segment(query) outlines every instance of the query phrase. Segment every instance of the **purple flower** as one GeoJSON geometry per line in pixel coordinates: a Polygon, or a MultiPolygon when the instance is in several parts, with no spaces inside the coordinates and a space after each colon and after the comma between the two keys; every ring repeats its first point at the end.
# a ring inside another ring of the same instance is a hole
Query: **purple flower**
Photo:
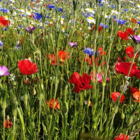
{"type": "Polygon", "coordinates": [[[78,45],[77,43],[72,42],[68,42],[68,45],[69,43],[72,48],[78,45]]]}
{"type": "Polygon", "coordinates": [[[7,72],[8,70],[8,68],[4,66],[0,66],[0,76],[4,76],[5,74],[5,76],[9,75],[9,72],[7,72]]]}
{"type": "Polygon", "coordinates": [[[140,42],[140,37],[139,37],[135,35],[134,34],[133,38],[138,45],[140,42]]]}
{"type": "Polygon", "coordinates": [[[26,30],[30,33],[32,33],[36,28],[37,27],[32,27],[28,26],[30,27],[26,27],[26,30]]]}

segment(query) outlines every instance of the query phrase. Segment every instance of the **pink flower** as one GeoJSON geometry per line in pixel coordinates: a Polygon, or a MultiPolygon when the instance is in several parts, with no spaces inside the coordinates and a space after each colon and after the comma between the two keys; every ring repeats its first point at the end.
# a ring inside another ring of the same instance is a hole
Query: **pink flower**
{"type": "MultiPolygon", "coordinates": [[[[100,73],[97,74],[95,71],[95,81],[97,77],[97,81],[100,83],[102,83],[102,74],[100,73]]],[[[93,71],[91,71],[91,80],[93,80],[93,71]]],[[[107,77],[106,80],[107,83],[109,81],[109,77],[107,77]]],[[[103,74],[104,76],[104,73],[103,74]]]]}
{"type": "Polygon", "coordinates": [[[77,43],[72,42],[68,42],[68,45],[69,43],[72,48],[78,45],[77,43]]]}
{"type": "Polygon", "coordinates": [[[0,76],[4,76],[5,74],[5,76],[9,75],[8,68],[4,66],[0,66],[0,76]]]}

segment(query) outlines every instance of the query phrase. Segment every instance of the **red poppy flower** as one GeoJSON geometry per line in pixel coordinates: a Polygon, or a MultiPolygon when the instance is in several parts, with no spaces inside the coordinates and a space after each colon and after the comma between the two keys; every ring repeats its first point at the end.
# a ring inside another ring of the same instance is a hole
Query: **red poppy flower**
{"type": "Polygon", "coordinates": [[[64,62],[66,58],[66,54],[68,59],[69,59],[69,52],[67,55],[65,51],[58,51],[58,56],[60,59],[60,61],[64,62]]]}
{"type": "MultiPolygon", "coordinates": [[[[134,55],[134,48],[132,46],[128,46],[127,48],[126,46],[126,53],[128,57],[132,58],[134,55]]],[[[137,58],[138,56],[138,52],[137,55],[134,57],[137,58]]]]}
{"type": "Polygon", "coordinates": [[[136,102],[139,102],[139,98],[140,92],[139,91],[134,93],[133,94],[133,98],[137,99],[132,101],[136,102]]]}
{"type": "Polygon", "coordinates": [[[10,21],[8,21],[5,17],[1,16],[0,17],[0,24],[2,27],[9,26],[11,24],[10,21]]]}
{"type": "MultiPolygon", "coordinates": [[[[117,92],[112,92],[111,95],[112,100],[115,102],[117,102],[117,100],[119,97],[121,93],[117,92]]],[[[123,96],[122,94],[121,97],[120,103],[122,103],[125,98],[124,94],[123,96]]]]}
{"type": "MultiPolygon", "coordinates": [[[[99,25],[98,29],[98,33],[100,33],[101,32],[103,28],[99,25]]],[[[96,25],[91,28],[93,29],[97,28],[96,27],[96,25]]]]}
{"type": "Polygon", "coordinates": [[[29,17],[33,18],[33,14],[32,13],[29,17]]]}
{"type": "Polygon", "coordinates": [[[57,100],[56,98],[55,101],[53,97],[50,102],[50,100],[47,100],[47,104],[48,104],[50,108],[53,108],[53,105],[55,110],[60,109],[60,106],[58,101],[57,100]],[[49,103],[50,103],[50,104],[49,105],[49,103]]]}
{"type": "MultiPolygon", "coordinates": [[[[126,76],[127,76],[131,65],[131,63],[127,62],[117,62],[116,65],[116,69],[115,69],[117,73],[124,74],[126,76]]],[[[130,73],[129,77],[136,76],[138,78],[140,78],[140,69],[139,71],[136,67],[136,63],[134,63],[130,72],[130,73]]]]}
{"type": "Polygon", "coordinates": [[[136,24],[137,22],[137,20],[133,18],[131,18],[131,21],[136,24]]]}
{"type": "MultiPolygon", "coordinates": [[[[61,63],[58,65],[61,65],[64,61],[65,63],[66,55],[69,60],[69,53],[67,53],[64,51],[58,51],[58,57],[61,63]]],[[[53,54],[47,54],[47,56],[51,61],[52,62],[51,65],[56,65],[57,63],[57,55],[53,54]]]]}
{"type": "MultiPolygon", "coordinates": [[[[88,62],[92,68],[93,62],[93,55],[91,58],[88,54],[88,57],[87,55],[85,59],[84,57],[84,62],[88,62]]],[[[94,58],[94,61],[96,65],[97,67],[100,60],[98,56],[95,60],[94,58]]],[[[106,64],[105,60],[104,59],[103,62],[99,65],[102,66],[106,64]]]]}
{"type": "Polygon", "coordinates": [[[30,75],[36,73],[38,69],[36,64],[27,59],[22,60],[18,61],[18,64],[19,70],[22,74],[26,75],[30,75]]]}
{"type": "Polygon", "coordinates": [[[81,91],[82,90],[89,89],[93,88],[91,87],[93,86],[89,85],[91,77],[90,79],[90,76],[88,74],[84,73],[82,77],[78,74],[80,73],[74,72],[71,76],[69,80],[69,83],[75,84],[75,85],[74,89],[73,89],[75,93],[77,93],[81,91]]]}
{"type": "Polygon", "coordinates": [[[118,30],[117,36],[121,38],[121,40],[128,40],[128,33],[127,32],[119,31],[118,30]]]}
{"type": "Polygon", "coordinates": [[[12,122],[8,121],[10,120],[5,119],[5,123],[4,121],[3,126],[6,128],[11,128],[12,126],[12,122]]]}
{"type": "Polygon", "coordinates": [[[105,57],[106,53],[100,46],[98,49],[99,53],[102,57],[103,54],[105,57]]]}
{"type": "Polygon", "coordinates": [[[134,32],[133,29],[129,28],[127,28],[126,32],[131,35],[133,35],[134,32]]]}
{"type": "Polygon", "coordinates": [[[133,94],[136,92],[140,92],[139,91],[138,89],[131,86],[130,87],[129,89],[132,95],[133,94]]]}
{"type": "Polygon", "coordinates": [[[114,139],[117,140],[129,140],[129,137],[127,135],[123,134],[122,134],[118,136],[114,139]]]}

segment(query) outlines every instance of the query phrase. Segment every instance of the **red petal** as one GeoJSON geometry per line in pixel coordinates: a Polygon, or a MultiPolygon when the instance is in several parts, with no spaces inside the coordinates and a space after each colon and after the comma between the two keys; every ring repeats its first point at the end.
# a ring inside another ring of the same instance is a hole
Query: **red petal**
{"type": "Polygon", "coordinates": [[[129,89],[132,95],[133,94],[136,92],[140,92],[139,91],[138,89],[131,86],[130,87],[129,89]]]}
{"type": "Polygon", "coordinates": [[[85,84],[86,85],[84,86],[89,85],[91,79],[89,75],[85,73],[84,73],[82,77],[81,78],[81,82],[85,84]]]}
{"type": "Polygon", "coordinates": [[[75,93],[78,93],[82,90],[77,86],[75,86],[73,90],[74,90],[75,93]]]}
{"type": "Polygon", "coordinates": [[[81,76],[78,74],[80,73],[74,72],[71,76],[69,82],[70,83],[80,86],[82,86],[81,81],[80,82],[81,76]]]}
{"type": "MultiPolygon", "coordinates": [[[[117,63],[116,64],[116,71],[117,73],[121,73],[127,76],[131,65],[131,63],[127,62],[119,62],[117,63]]],[[[131,71],[129,76],[131,77],[132,76],[140,76],[140,71],[136,68],[136,64],[133,64],[131,71]]]]}
{"type": "MultiPolygon", "coordinates": [[[[117,100],[119,97],[121,93],[117,92],[113,92],[112,94],[111,92],[111,97],[114,102],[117,102],[117,100]]],[[[122,103],[125,98],[125,96],[123,94],[121,97],[120,103],[122,103]]]]}

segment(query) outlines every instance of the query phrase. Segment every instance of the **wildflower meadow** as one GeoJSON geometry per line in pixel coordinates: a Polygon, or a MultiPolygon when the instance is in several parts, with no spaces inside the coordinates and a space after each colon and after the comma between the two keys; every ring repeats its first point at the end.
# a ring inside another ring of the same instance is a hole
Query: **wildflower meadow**
{"type": "Polygon", "coordinates": [[[140,0],[46,0],[0,0],[0,140],[140,140],[140,62],[140,0]]]}

